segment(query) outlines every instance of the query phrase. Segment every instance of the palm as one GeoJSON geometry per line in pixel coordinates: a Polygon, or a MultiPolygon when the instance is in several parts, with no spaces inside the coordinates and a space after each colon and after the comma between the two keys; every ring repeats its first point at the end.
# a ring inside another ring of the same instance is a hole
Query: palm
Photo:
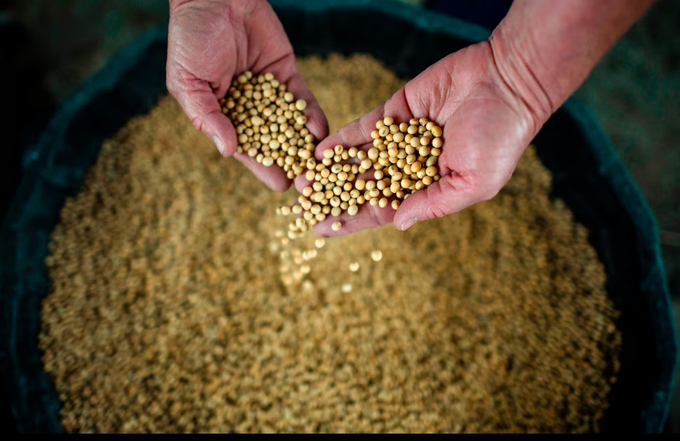
{"type": "MultiPolygon", "coordinates": [[[[293,50],[276,15],[266,1],[250,1],[184,3],[172,10],[169,31],[167,78],[168,87],[195,126],[209,137],[220,136],[226,146],[224,156],[232,156],[236,149],[236,138],[233,126],[221,112],[218,100],[225,95],[234,76],[246,70],[258,73],[271,72],[298,97],[307,101],[308,128],[319,140],[327,135],[327,125],[325,116],[297,71],[293,50]]],[[[279,167],[264,167],[247,155],[236,154],[237,159],[241,161],[272,189],[285,190],[291,184],[279,167]]]]}
{"type": "Polygon", "coordinates": [[[522,153],[537,131],[537,125],[524,104],[510,91],[496,72],[488,43],[481,43],[455,53],[437,63],[411,81],[385,104],[332,135],[319,145],[317,156],[322,157],[322,151],[337,144],[352,146],[362,145],[367,149],[370,145],[370,135],[376,121],[386,115],[393,116],[398,121],[407,121],[412,118],[426,117],[444,128],[444,148],[438,165],[442,178],[424,191],[418,192],[406,200],[396,212],[390,208],[381,208],[364,205],[356,216],[343,215],[341,219],[345,225],[339,232],[333,232],[329,224],[335,220],[324,221],[316,226],[317,233],[323,235],[341,235],[364,229],[393,223],[399,228],[413,218],[424,220],[456,212],[476,203],[492,198],[510,178],[522,153]]]}

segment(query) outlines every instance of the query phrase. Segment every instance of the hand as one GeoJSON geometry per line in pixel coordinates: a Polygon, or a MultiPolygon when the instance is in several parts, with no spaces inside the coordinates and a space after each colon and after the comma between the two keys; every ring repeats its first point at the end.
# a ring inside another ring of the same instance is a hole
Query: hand
{"type": "Polygon", "coordinates": [[[276,191],[284,191],[292,184],[280,167],[265,167],[246,154],[236,154],[237,141],[234,127],[226,116],[222,114],[218,100],[226,94],[234,77],[247,70],[256,74],[270,72],[299,99],[304,99],[308,104],[305,114],[308,120],[307,127],[317,139],[324,139],[328,131],[326,118],[313,95],[297,71],[292,47],[278,18],[268,3],[263,0],[170,0],[170,15],[167,68],[167,86],[169,91],[177,100],[196,128],[213,140],[223,156],[228,157],[233,155],[244,164],[269,187],[276,191]]]}
{"type": "MultiPolygon", "coordinates": [[[[391,223],[401,230],[405,230],[417,222],[454,213],[479,202],[492,199],[510,178],[522,154],[548,116],[539,116],[508,85],[498,71],[490,42],[483,42],[461,50],[439,61],[410,82],[382,106],[344,127],[320,143],[316,150],[316,157],[322,159],[324,150],[340,144],[348,148],[354,146],[367,150],[372,146],[370,133],[375,129],[375,123],[385,116],[392,116],[396,122],[407,122],[412,118],[427,118],[443,128],[443,149],[437,165],[442,179],[408,197],[395,212],[389,205],[384,209],[364,203],[355,217],[344,213],[338,218],[331,217],[315,225],[315,232],[322,236],[338,236],[391,223]],[[344,223],[340,231],[332,231],[331,224],[338,220],[344,223]]],[[[303,175],[296,179],[296,187],[300,190],[308,183],[303,175]]],[[[367,179],[373,179],[371,170],[367,179]]]]}

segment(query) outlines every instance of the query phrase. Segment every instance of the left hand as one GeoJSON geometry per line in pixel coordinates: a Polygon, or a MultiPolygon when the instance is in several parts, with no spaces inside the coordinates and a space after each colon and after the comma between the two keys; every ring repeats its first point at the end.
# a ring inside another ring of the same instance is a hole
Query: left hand
{"type": "Polygon", "coordinates": [[[307,127],[318,140],[325,137],[328,131],[326,118],[318,103],[297,70],[294,52],[281,23],[266,0],[171,0],[168,45],[167,74],[167,86],[169,91],[177,100],[196,128],[213,140],[224,157],[233,156],[240,161],[270,188],[276,191],[285,191],[292,184],[280,167],[266,167],[244,153],[236,153],[237,145],[236,132],[230,120],[223,114],[218,100],[225,95],[235,77],[247,70],[257,73],[271,72],[299,99],[305,99],[308,105],[305,113],[308,118],[307,127]]]}

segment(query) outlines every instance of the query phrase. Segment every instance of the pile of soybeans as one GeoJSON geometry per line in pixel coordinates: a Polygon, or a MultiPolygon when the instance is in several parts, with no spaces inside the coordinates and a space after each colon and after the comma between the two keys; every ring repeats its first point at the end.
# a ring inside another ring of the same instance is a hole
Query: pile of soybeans
{"type": "MultiPolygon", "coordinates": [[[[400,202],[415,192],[425,189],[440,178],[436,165],[443,146],[443,130],[434,123],[423,117],[399,123],[389,116],[380,119],[371,134],[373,147],[366,150],[338,145],[323,152],[323,158],[319,163],[313,155],[315,151],[314,137],[305,126],[308,118],[303,114],[308,102],[296,98],[286,85],[279,82],[271,72],[256,75],[248,70],[233,79],[226,97],[219,100],[222,111],[232,122],[237,136],[237,152],[249,156],[265,167],[281,167],[289,180],[303,174],[309,182],[298,199],[299,204],[281,207],[276,214],[299,216],[289,224],[289,237],[293,239],[304,235],[309,228],[331,216],[337,217],[346,212],[351,216],[356,215],[364,203],[385,208],[392,196],[391,207],[398,210],[400,202]]],[[[336,231],[342,227],[342,223],[336,220],[331,227],[336,231]]]]}
{"type": "MultiPolygon", "coordinates": [[[[618,367],[621,338],[615,324],[617,314],[606,294],[604,269],[581,227],[561,201],[550,199],[551,176],[529,147],[510,182],[495,198],[444,218],[419,223],[404,233],[391,226],[323,240],[311,233],[292,241],[287,237],[288,219],[275,215],[275,209],[298,197],[297,190],[274,194],[234,159],[223,159],[211,141],[195,130],[173,98],[166,97],[148,115],[136,118],[105,144],[80,193],[67,201],[51,240],[48,261],[53,290],[43,303],[41,342],[45,366],[63,402],[60,416],[68,432],[597,432],[618,367]]],[[[405,83],[371,57],[328,57],[299,59],[299,69],[326,112],[332,132],[383,103],[405,83]]]]}

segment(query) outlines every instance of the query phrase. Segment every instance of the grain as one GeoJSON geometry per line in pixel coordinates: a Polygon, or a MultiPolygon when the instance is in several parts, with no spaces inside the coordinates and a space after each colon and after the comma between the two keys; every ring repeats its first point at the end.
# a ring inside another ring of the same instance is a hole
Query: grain
{"type": "MultiPolygon", "coordinates": [[[[47,262],[52,290],[43,303],[40,340],[44,364],[63,403],[60,418],[69,432],[597,432],[618,367],[620,336],[615,326],[617,314],[606,295],[604,270],[587,239],[588,231],[575,222],[562,201],[550,199],[551,177],[531,148],[522,158],[513,177],[495,198],[448,217],[420,223],[403,233],[389,226],[319,242],[311,235],[291,242],[284,234],[288,220],[272,215],[273,208],[297,197],[295,189],[282,194],[269,191],[239,162],[222,159],[210,141],[192,127],[173,98],[166,98],[147,116],[136,118],[110,140],[106,141],[79,194],[66,202],[50,242],[47,262]],[[361,271],[350,272],[351,262],[361,264],[361,271]]],[[[299,60],[299,68],[328,115],[332,131],[386,101],[403,83],[369,56],[331,57],[327,60],[312,58],[299,60]]]]}
{"type": "MultiPolygon", "coordinates": [[[[414,193],[425,189],[440,178],[436,165],[441,149],[435,147],[443,147],[443,140],[439,137],[432,139],[433,132],[441,136],[443,132],[435,123],[424,118],[410,120],[416,125],[410,125],[405,122],[396,125],[392,116],[386,116],[375,123],[376,129],[370,133],[374,147],[367,150],[367,159],[361,160],[360,166],[347,164],[342,162],[358,155],[357,147],[346,148],[340,144],[323,152],[324,160],[319,166],[322,174],[327,174],[329,183],[328,189],[341,197],[341,203],[329,201],[334,208],[340,207],[337,216],[345,211],[351,216],[358,214],[360,205],[369,199],[369,205],[385,208],[389,205],[397,211],[401,202],[414,193]],[[363,173],[373,169],[373,181],[366,182],[362,179],[356,180],[354,173],[349,174],[352,167],[356,167],[358,172],[363,173]],[[350,194],[359,192],[365,188],[370,190],[363,199],[356,194],[350,199],[350,194]],[[403,133],[408,132],[423,134],[416,138],[409,133],[406,138],[403,133]],[[384,197],[375,201],[381,191],[384,197]],[[382,168],[387,168],[388,178],[382,168]],[[424,171],[422,167],[424,162],[427,167],[424,171]],[[429,148],[432,141],[434,148],[429,148]],[[377,190],[372,189],[374,184],[377,190]],[[341,186],[344,192],[339,191],[341,186]]],[[[292,224],[288,235],[292,239],[303,237],[306,232],[310,230],[307,225],[292,224]]],[[[308,186],[302,190],[302,195],[310,193],[310,186],[315,191],[321,191],[320,182],[312,182],[312,174],[315,179],[317,175],[308,171],[308,186]]],[[[303,218],[308,221],[310,216],[305,212],[303,218]]],[[[315,201],[324,203],[320,195],[315,201]]],[[[277,214],[284,214],[284,210],[278,209],[277,214]]],[[[316,222],[312,220],[311,227],[316,222]]]]}
{"type": "MultiPolygon", "coordinates": [[[[400,203],[413,193],[426,189],[432,183],[438,180],[439,176],[436,164],[441,149],[428,147],[432,141],[430,130],[442,135],[442,130],[426,118],[416,119],[417,127],[404,123],[387,125],[395,120],[388,116],[374,123],[377,129],[371,132],[371,136],[374,140],[374,147],[368,150],[367,159],[361,160],[360,167],[341,162],[348,160],[352,151],[351,157],[356,157],[358,151],[356,147],[345,148],[341,145],[336,145],[333,150],[329,149],[323,152],[324,160],[319,166],[322,176],[328,176],[328,190],[340,197],[341,202],[333,201],[332,194],[325,198],[317,192],[315,201],[324,204],[330,203],[333,208],[341,207],[335,216],[345,211],[351,216],[358,214],[359,206],[369,199],[369,205],[385,209],[389,204],[394,210],[398,210],[400,203]],[[354,166],[357,172],[373,171],[374,180],[367,183],[361,179],[355,181],[356,177],[351,171],[354,166]],[[395,140],[401,141],[404,132],[409,130],[423,133],[422,137],[410,137],[410,144],[405,142],[398,144],[395,140]],[[364,198],[359,198],[359,192],[365,188],[369,190],[364,198]],[[393,164],[386,168],[389,178],[382,169],[389,163],[393,164]],[[371,201],[379,196],[381,191],[384,197],[376,201],[371,201]],[[422,167],[424,162],[427,167],[424,171],[422,167]]],[[[318,219],[313,219],[309,225],[290,224],[289,238],[293,239],[302,237],[318,219]]],[[[307,178],[310,183],[302,191],[303,196],[313,191],[321,192],[321,182],[312,182],[318,175],[308,171],[307,178]]],[[[438,147],[444,146],[441,138],[434,138],[438,147]]],[[[302,218],[309,221],[311,216],[305,211],[302,218]]],[[[281,207],[276,213],[284,216],[286,211],[281,207]]],[[[320,207],[316,206],[313,215],[318,214],[320,207]]],[[[304,210],[310,209],[303,205],[304,210]]]]}
{"type": "Polygon", "coordinates": [[[307,105],[303,99],[293,104],[294,97],[291,92],[286,92],[286,86],[276,81],[271,73],[255,76],[248,70],[232,81],[225,98],[219,100],[223,114],[229,117],[237,132],[237,153],[246,153],[251,157],[255,157],[257,162],[267,167],[271,167],[275,164],[283,169],[289,179],[304,173],[306,163],[313,167],[315,161],[311,156],[314,147],[314,138],[305,127],[307,119],[301,112],[307,105]]]}

